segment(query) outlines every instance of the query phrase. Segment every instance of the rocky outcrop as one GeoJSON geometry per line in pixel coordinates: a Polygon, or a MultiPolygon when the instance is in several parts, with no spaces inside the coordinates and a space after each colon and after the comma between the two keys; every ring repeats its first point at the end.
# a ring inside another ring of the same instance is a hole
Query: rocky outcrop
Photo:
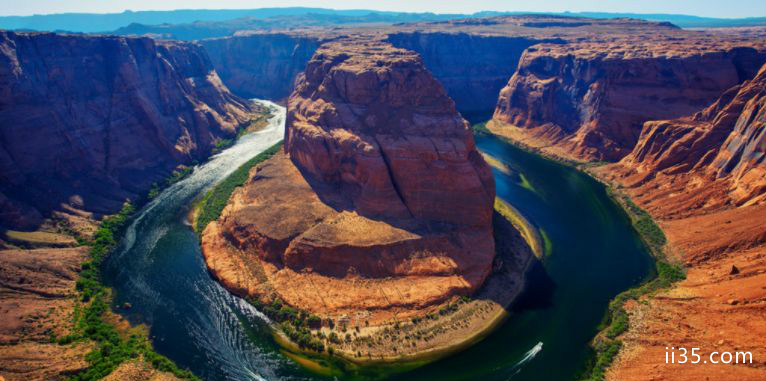
{"type": "Polygon", "coordinates": [[[739,43],[715,41],[717,37],[701,35],[681,35],[677,37],[671,34],[651,38],[646,36],[644,41],[623,40],[618,48],[612,45],[616,42],[574,43],[562,45],[539,45],[526,51],[515,74],[501,92],[493,119],[505,125],[509,135],[516,134],[519,140],[529,140],[530,145],[549,148],[552,153],[576,160],[596,161],[601,160],[616,161],[629,154],[638,140],[643,123],[649,120],[670,119],[692,114],[707,106],[726,90],[753,77],[766,58],[766,48],[754,41],[739,43]]]}
{"type": "Polygon", "coordinates": [[[202,40],[200,43],[207,51],[216,70],[226,84],[235,94],[245,97],[279,100],[286,99],[293,90],[293,85],[298,74],[304,70],[306,64],[320,44],[323,38],[295,33],[253,33],[224,38],[202,40]]]}
{"type": "Polygon", "coordinates": [[[386,44],[357,42],[355,46],[344,47],[342,42],[327,45],[314,56],[290,99],[285,148],[298,168],[322,181],[347,187],[355,208],[361,214],[373,217],[412,218],[478,226],[489,226],[494,195],[494,181],[488,167],[474,145],[469,126],[461,117],[439,83],[428,74],[417,54],[410,51],[395,49],[386,44]],[[449,205],[461,205],[458,211],[449,205]]]}
{"type": "Polygon", "coordinates": [[[249,102],[232,95],[220,81],[206,54],[198,45],[139,38],[0,32],[0,189],[0,203],[4,205],[0,218],[0,224],[32,228],[47,213],[55,209],[74,209],[100,213],[109,213],[118,210],[127,198],[133,199],[145,193],[152,183],[162,180],[176,165],[206,158],[220,138],[234,136],[238,127],[249,120],[253,109],[249,102]]]}
{"type": "Polygon", "coordinates": [[[475,147],[469,127],[437,81],[425,69],[418,55],[371,38],[323,44],[309,63],[289,101],[285,151],[253,171],[247,184],[233,195],[219,220],[207,226],[202,238],[203,252],[210,270],[227,288],[243,295],[280,300],[324,317],[356,316],[361,313],[370,325],[378,325],[391,318],[421,315],[456,296],[475,292],[491,272],[494,255],[492,228],[492,208],[495,192],[491,171],[475,147]]]}
{"type": "Polygon", "coordinates": [[[766,115],[766,64],[754,78],[728,90],[714,103],[702,111],[692,116],[675,120],[653,121],[645,123],[638,143],[632,153],[622,160],[618,166],[625,177],[630,177],[633,184],[642,184],[653,180],[658,177],[697,178],[696,184],[688,190],[700,187],[711,189],[710,183],[720,183],[728,191],[723,191],[715,198],[708,194],[705,206],[733,204],[740,205],[758,200],[766,191],[766,132],[764,128],[766,115]]]}

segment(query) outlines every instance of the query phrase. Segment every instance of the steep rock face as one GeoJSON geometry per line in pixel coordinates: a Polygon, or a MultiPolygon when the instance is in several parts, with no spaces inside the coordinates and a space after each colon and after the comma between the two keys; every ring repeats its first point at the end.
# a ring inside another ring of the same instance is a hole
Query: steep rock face
{"type": "Polygon", "coordinates": [[[524,50],[535,44],[545,42],[553,42],[558,39],[542,37],[538,38],[522,37],[473,35],[468,33],[413,32],[411,33],[395,33],[388,36],[387,41],[396,47],[415,51],[419,53],[425,65],[439,81],[456,104],[462,115],[467,118],[487,119],[496,105],[498,94],[516,70],[517,64],[524,50]]]}
{"type": "Polygon", "coordinates": [[[632,153],[620,162],[625,172],[638,174],[638,182],[646,182],[660,175],[682,175],[697,174],[708,181],[730,181],[730,192],[728,196],[737,204],[746,203],[758,197],[766,190],[766,64],[754,78],[730,89],[708,108],[690,117],[672,120],[646,122],[640,139],[632,153]]]}
{"type": "Polygon", "coordinates": [[[299,168],[325,182],[337,183],[347,187],[356,209],[362,214],[374,217],[413,218],[487,227],[491,219],[491,205],[494,199],[494,182],[490,170],[475,147],[468,124],[457,112],[453,103],[446,95],[441,85],[428,74],[417,54],[377,42],[365,43],[357,42],[358,47],[345,47],[340,43],[326,44],[310,61],[289,102],[288,125],[285,142],[285,149],[299,168]],[[450,205],[461,205],[458,210],[450,205]]]}
{"type": "Polygon", "coordinates": [[[662,227],[668,241],[665,252],[672,260],[684,263],[687,268],[687,278],[643,303],[626,304],[630,319],[630,329],[621,338],[624,348],[607,375],[606,380],[667,380],[690,381],[712,376],[723,379],[760,379],[766,375],[765,368],[706,363],[694,368],[666,367],[662,357],[668,342],[683,342],[702,349],[700,354],[704,359],[714,351],[757,351],[765,345],[766,325],[761,318],[766,311],[766,292],[761,285],[766,281],[766,230],[763,225],[766,214],[765,128],[766,70],[765,65],[754,78],[725,92],[716,102],[695,115],[679,119],[647,122],[634,151],[618,163],[597,167],[592,171],[617,184],[662,227]],[[721,325],[722,321],[739,323],[721,325]]]}
{"type": "Polygon", "coordinates": [[[325,44],[314,54],[289,101],[285,151],[252,171],[249,182],[231,197],[219,220],[208,225],[202,237],[203,252],[210,270],[227,288],[239,294],[280,300],[322,316],[338,317],[363,314],[372,326],[394,317],[421,315],[455,296],[476,292],[491,271],[495,253],[492,229],[492,208],[495,192],[490,169],[476,150],[468,123],[462,119],[441,86],[430,76],[416,53],[395,48],[379,40],[357,39],[325,44]]]}
{"type": "Polygon", "coordinates": [[[718,45],[692,44],[693,39],[687,39],[688,47],[663,44],[664,39],[628,44],[617,49],[602,43],[590,44],[542,45],[528,49],[522,58],[517,72],[501,92],[493,120],[513,126],[522,134],[535,137],[541,142],[539,146],[553,145],[559,147],[567,157],[579,160],[619,160],[631,151],[638,139],[643,123],[649,120],[670,119],[692,114],[707,106],[726,90],[753,77],[766,58],[766,50],[761,47],[755,48],[718,45]]]}
{"type": "Polygon", "coordinates": [[[250,98],[261,98],[278,100],[287,98],[291,93],[295,79],[304,69],[306,64],[321,43],[320,37],[281,33],[266,33],[260,34],[243,35],[225,38],[203,40],[199,42],[207,51],[216,70],[226,84],[235,94],[250,98]]]}
{"type": "Polygon", "coordinates": [[[161,180],[177,165],[206,157],[219,139],[235,135],[237,127],[248,120],[253,109],[250,103],[232,95],[220,81],[204,51],[196,44],[160,42],[151,39],[0,32],[0,194],[0,203],[11,205],[0,214],[0,223],[31,228],[46,212],[64,207],[100,213],[115,212],[125,200],[146,192],[153,182],[161,180]]]}

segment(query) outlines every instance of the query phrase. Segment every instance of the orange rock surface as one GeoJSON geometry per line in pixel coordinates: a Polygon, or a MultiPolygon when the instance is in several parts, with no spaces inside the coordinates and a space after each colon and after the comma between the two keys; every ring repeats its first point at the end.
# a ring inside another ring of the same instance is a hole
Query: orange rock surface
{"type": "Polygon", "coordinates": [[[493,131],[556,155],[579,161],[617,161],[630,153],[638,140],[644,121],[677,118],[695,113],[710,104],[726,90],[752,78],[766,59],[766,44],[757,39],[746,41],[727,40],[720,36],[656,28],[654,32],[634,35],[617,33],[608,38],[588,37],[585,41],[560,44],[541,44],[528,48],[521,58],[516,72],[500,94],[493,118],[496,127],[493,131]]]}
{"type": "Polygon", "coordinates": [[[629,309],[631,329],[621,338],[626,346],[609,372],[609,380],[762,380],[766,375],[766,279],[766,178],[765,171],[766,136],[764,132],[766,91],[766,65],[754,79],[734,87],[708,108],[692,116],[676,120],[646,122],[636,149],[619,163],[594,170],[601,176],[624,186],[635,202],[649,211],[667,234],[670,258],[683,262],[688,268],[687,279],[650,299],[648,305],[632,304],[629,309]],[[670,346],[696,348],[705,361],[712,352],[751,352],[753,362],[745,364],[665,364],[665,348],[670,346]]]}

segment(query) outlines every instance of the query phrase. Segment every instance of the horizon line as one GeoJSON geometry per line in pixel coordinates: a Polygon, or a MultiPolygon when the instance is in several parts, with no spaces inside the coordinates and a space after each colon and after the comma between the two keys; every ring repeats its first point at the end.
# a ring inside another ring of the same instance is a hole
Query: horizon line
{"type": "Polygon", "coordinates": [[[248,8],[188,8],[166,9],[142,9],[138,10],[126,9],[121,11],[103,12],[78,12],[74,11],[70,12],[20,14],[0,14],[0,17],[29,17],[44,16],[67,15],[115,15],[127,13],[154,12],[201,11],[242,11],[272,9],[310,9],[336,11],[364,11],[384,13],[419,14],[453,15],[460,16],[471,16],[486,12],[527,14],[599,14],[612,15],[627,14],[643,16],[686,16],[704,19],[739,20],[766,18],[766,15],[759,16],[737,17],[719,17],[701,16],[693,14],[677,13],[647,12],[632,12],[628,11],[620,12],[592,11],[526,11],[492,10],[488,9],[470,13],[437,12],[431,11],[424,11],[420,12],[389,10],[384,10],[368,8],[330,8],[298,6],[290,7],[270,7],[248,8]]]}

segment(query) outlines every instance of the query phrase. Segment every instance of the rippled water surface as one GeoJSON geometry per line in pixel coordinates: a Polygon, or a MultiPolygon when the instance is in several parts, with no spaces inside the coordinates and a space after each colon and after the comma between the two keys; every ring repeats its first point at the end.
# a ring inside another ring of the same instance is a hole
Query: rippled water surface
{"type": "MultiPolygon", "coordinates": [[[[487,380],[552,381],[573,379],[589,355],[588,342],[592,337],[610,299],[647,276],[652,265],[649,256],[623,213],[608,197],[603,186],[577,171],[527,153],[491,137],[476,138],[479,148],[505,163],[512,170],[507,174],[495,171],[498,196],[513,204],[538,228],[546,239],[549,254],[541,265],[530,270],[528,290],[515,306],[511,318],[487,339],[464,352],[413,371],[395,376],[396,380],[487,380]]],[[[285,109],[266,101],[277,112],[267,129],[244,137],[231,147],[196,169],[190,177],[170,187],[143,209],[129,228],[117,251],[107,261],[105,271],[108,282],[117,292],[116,304],[131,303],[128,319],[150,324],[152,340],[158,351],[207,380],[308,380],[324,378],[301,368],[280,353],[259,313],[243,301],[229,294],[210,277],[203,262],[197,238],[184,219],[187,209],[193,200],[245,162],[281,139],[284,131],[285,109]]]]}

